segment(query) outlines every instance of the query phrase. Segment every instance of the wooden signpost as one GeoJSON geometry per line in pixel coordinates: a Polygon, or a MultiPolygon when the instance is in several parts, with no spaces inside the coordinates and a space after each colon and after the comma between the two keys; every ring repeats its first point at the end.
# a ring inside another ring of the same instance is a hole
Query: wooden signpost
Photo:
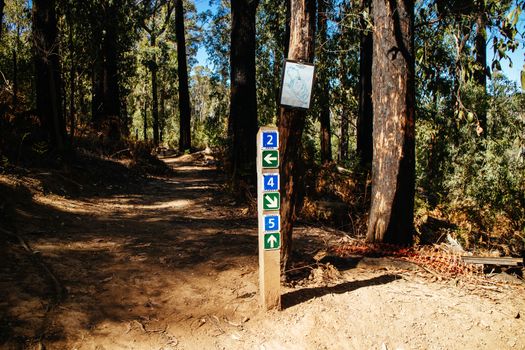
{"type": "Polygon", "coordinates": [[[257,171],[258,193],[257,197],[258,207],[259,276],[259,285],[261,304],[266,310],[273,309],[280,309],[281,304],[280,285],[280,248],[281,244],[280,227],[280,186],[279,163],[279,134],[276,127],[261,127],[257,135],[257,171]]]}

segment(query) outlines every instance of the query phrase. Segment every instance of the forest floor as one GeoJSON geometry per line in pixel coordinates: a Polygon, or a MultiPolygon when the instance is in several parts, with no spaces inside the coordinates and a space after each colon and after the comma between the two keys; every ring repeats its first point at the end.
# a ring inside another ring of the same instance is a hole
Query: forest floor
{"type": "MultiPolygon", "coordinates": [[[[259,307],[258,294],[257,222],[250,209],[237,206],[224,190],[221,177],[206,157],[185,156],[164,159],[174,170],[174,176],[149,177],[128,186],[103,186],[97,193],[72,195],[51,193],[43,186],[45,174],[0,175],[0,185],[26,195],[12,199],[15,207],[9,228],[0,233],[0,349],[339,349],[525,349],[525,285],[517,279],[488,284],[473,277],[441,278],[430,270],[392,258],[362,258],[354,265],[311,264],[291,283],[282,287],[283,310],[266,312],[259,307]]],[[[294,232],[298,257],[311,257],[318,252],[352,240],[341,231],[303,224],[294,232]]],[[[77,180],[56,178],[54,186],[83,187],[77,180]]]]}

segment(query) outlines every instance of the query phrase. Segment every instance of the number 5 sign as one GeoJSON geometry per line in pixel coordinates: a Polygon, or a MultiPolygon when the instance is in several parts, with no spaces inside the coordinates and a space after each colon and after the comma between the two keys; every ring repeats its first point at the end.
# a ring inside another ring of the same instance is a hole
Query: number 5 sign
{"type": "Polygon", "coordinates": [[[280,215],[265,215],[264,218],[264,231],[267,232],[276,232],[280,231],[280,215]]]}

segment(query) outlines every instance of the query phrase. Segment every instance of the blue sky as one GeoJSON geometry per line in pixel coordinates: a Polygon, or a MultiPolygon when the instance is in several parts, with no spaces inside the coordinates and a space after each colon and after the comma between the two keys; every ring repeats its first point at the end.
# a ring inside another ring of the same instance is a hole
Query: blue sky
{"type": "MultiPolygon", "coordinates": [[[[204,66],[208,65],[208,62],[206,62],[208,56],[207,55],[205,48],[201,45],[198,50],[196,59],[199,63],[199,64],[204,66]]],[[[209,0],[195,0],[194,2],[197,10],[198,12],[199,13],[203,12],[211,8],[209,4],[209,0]]]]}
{"type": "MultiPolygon", "coordinates": [[[[512,61],[512,67],[509,66],[510,61],[506,60],[500,61],[501,66],[504,73],[511,81],[515,81],[518,85],[518,87],[521,86],[520,79],[521,70],[525,69],[524,65],[525,61],[525,37],[522,36],[517,39],[520,43],[519,48],[514,52],[507,53],[512,61]]],[[[522,13],[519,18],[518,25],[518,32],[525,36],[525,13],[522,13]]],[[[489,64],[494,56],[493,49],[491,42],[491,38],[489,38],[488,52],[489,64]]]]}
{"type": "MultiPolygon", "coordinates": [[[[507,59],[500,62],[503,72],[508,79],[517,83],[519,88],[521,86],[520,79],[521,70],[524,69],[525,57],[525,38],[521,36],[518,40],[520,41],[520,47],[514,52],[509,52],[508,55],[512,61],[512,67],[510,67],[510,63],[507,59]]],[[[203,12],[212,8],[210,5],[210,0],[195,0],[195,4],[198,12],[203,12]]],[[[196,58],[200,65],[208,66],[207,57],[208,57],[206,51],[203,47],[200,47],[196,58]]],[[[487,49],[488,65],[490,66],[494,56],[492,42],[492,38],[489,37],[487,49]]],[[[525,33],[525,13],[522,13],[519,19],[518,26],[520,33],[525,33]]]]}

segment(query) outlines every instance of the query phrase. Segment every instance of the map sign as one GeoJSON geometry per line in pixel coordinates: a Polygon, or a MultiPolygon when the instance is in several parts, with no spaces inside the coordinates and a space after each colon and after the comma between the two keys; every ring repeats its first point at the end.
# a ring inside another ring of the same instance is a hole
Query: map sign
{"type": "Polygon", "coordinates": [[[285,61],[280,104],[286,106],[304,109],[308,109],[310,105],[315,68],[314,65],[295,62],[289,60],[285,61]]]}

